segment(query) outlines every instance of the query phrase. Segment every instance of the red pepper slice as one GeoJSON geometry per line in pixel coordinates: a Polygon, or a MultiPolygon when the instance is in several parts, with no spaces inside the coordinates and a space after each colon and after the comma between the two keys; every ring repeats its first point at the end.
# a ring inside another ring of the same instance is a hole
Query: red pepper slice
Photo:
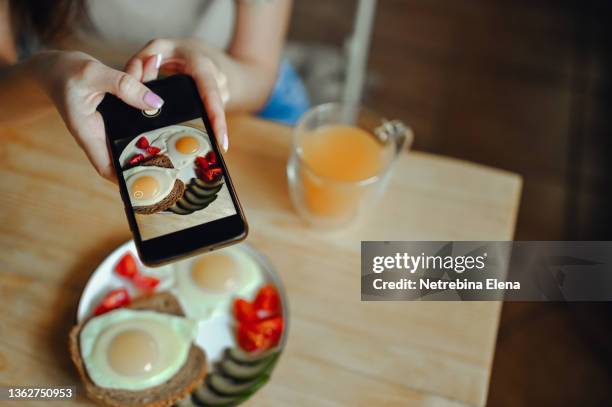
{"type": "Polygon", "coordinates": [[[148,140],[144,135],[137,140],[136,145],[139,148],[144,150],[148,148],[150,144],[148,140]]]}
{"type": "Polygon", "coordinates": [[[128,305],[130,303],[130,299],[128,291],[124,288],[119,288],[109,292],[102,300],[98,306],[94,309],[94,315],[97,316],[118,308],[128,305]]]}
{"type": "Polygon", "coordinates": [[[281,302],[279,294],[275,286],[271,284],[269,284],[262,287],[259,291],[255,299],[253,304],[258,316],[261,318],[265,318],[280,315],[281,311],[281,302]]]}
{"type": "Polygon", "coordinates": [[[144,155],[139,153],[140,154],[136,154],[129,160],[129,164],[131,165],[135,165],[144,160],[145,156],[144,155]]]}
{"type": "Polygon", "coordinates": [[[234,303],[234,316],[237,321],[242,322],[255,322],[258,320],[256,312],[252,304],[244,299],[237,299],[234,303]]]}
{"type": "Polygon", "coordinates": [[[115,267],[115,271],[121,276],[126,278],[131,279],[140,272],[136,261],[130,253],[126,253],[119,261],[115,267]]]}
{"type": "Polygon", "coordinates": [[[146,152],[150,155],[157,155],[161,150],[161,148],[154,146],[150,146],[146,148],[146,152]]]}
{"type": "Polygon", "coordinates": [[[133,277],[132,281],[135,286],[140,289],[147,292],[152,292],[155,288],[160,282],[158,278],[141,274],[137,274],[133,277]]]}

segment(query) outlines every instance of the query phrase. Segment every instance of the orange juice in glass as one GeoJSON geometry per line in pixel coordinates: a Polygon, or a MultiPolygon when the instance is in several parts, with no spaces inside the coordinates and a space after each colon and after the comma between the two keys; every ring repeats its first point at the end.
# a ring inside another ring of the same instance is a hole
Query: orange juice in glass
{"type": "Polygon", "coordinates": [[[383,190],[394,161],[405,147],[412,141],[412,132],[398,121],[387,121],[365,108],[334,103],[330,103],[315,107],[306,113],[295,128],[293,148],[287,167],[290,194],[296,210],[306,220],[313,224],[325,226],[335,226],[347,223],[368,210],[373,210],[377,199],[383,190]]]}

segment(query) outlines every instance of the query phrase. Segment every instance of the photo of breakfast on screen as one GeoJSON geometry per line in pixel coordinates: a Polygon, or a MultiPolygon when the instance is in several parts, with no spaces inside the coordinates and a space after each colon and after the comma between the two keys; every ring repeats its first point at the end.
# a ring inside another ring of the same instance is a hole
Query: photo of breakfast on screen
{"type": "MultiPolygon", "coordinates": [[[[226,186],[222,168],[201,121],[194,120],[181,124],[173,125],[150,131],[129,139],[121,151],[119,162],[142,239],[146,240],[225,217],[234,215],[236,211],[226,186]]],[[[126,143],[126,138],[116,142],[121,144],[126,143]]]]}

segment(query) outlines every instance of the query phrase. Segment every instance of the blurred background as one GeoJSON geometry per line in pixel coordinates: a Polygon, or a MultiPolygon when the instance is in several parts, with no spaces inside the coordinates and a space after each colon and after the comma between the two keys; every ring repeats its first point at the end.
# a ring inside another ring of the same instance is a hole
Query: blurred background
{"type": "MultiPolygon", "coordinates": [[[[417,135],[415,148],[513,171],[524,176],[524,186],[515,240],[612,240],[610,230],[612,190],[612,123],[608,118],[611,111],[612,1],[494,0],[383,0],[376,3],[363,94],[364,104],[391,118],[398,118],[411,125],[417,135]]],[[[612,352],[608,343],[612,336],[612,307],[606,304],[505,303],[502,314],[488,402],[491,406],[539,405],[606,405],[612,380],[612,352]]],[[[286,53],[304,79],[313,104],[341,99],[348,51],[358,2],[354,0],[295,0],[286,53]]]]}

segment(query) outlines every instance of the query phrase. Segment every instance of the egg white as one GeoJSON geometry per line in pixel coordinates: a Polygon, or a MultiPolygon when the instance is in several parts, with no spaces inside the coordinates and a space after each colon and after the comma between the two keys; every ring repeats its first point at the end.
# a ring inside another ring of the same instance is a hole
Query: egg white
{"type": "Polygon", "coordinates": [[[182,127],[171,132],[160,135],[155,142],[155,146],[160,146],[164,154],[168,156],[175,167],[180,169],[194,164],[195,157],[204,155],[211,150],[210,143],[205,133],[195,128],[187,127],[182,127]],[[197,151],[188,154],[184,154],[178,151],[175,146],[176,142],[185,135],[193,136],[199,143],[199,147],[197,151]]]}
{"type": "Polygon", "coordinates": [[[81,356],[88,374],[92,381],[100,387],[117,389],[134,390],[141,390],[161,384],[176,374],[187,360],[190,347],[197,334],[197,323],[181,317],[149,311],[125,309],[119,309],[91,319],[84,327],[79,335],[81,356]],[[154,338],[160,353],[152,370],[144,374],[136,376],[128,376],[119,374],[109,365],[107,353],[108,347],[116,335],[126,330],[143,330],[154,338]]]}
{"type": "Polygon", "coordinates": [[[123,173],[130,198],[131,204],[136,207],[153,205],[159,202],[169,195],[173,188],[179,172],[177,169],[148,166],[137,166],[124,171],[123,173]],[[141,199],[137,200],[132,197],[131,190],[133,183],[141,176],[150,176],[155,178],[160,184],[160,190],[156,195],[148,199],[141,199]]]}
{"type": "Polygon", "coordinates": [[[176,295],[188,318],[198,320],[207,319],[217,314],[230,312],[232,300],[238,297],[251,300],[260,286],[264,283],[264,277],[258,263],[243,251],[233,247],[227,247],[216,252],[231,256],[236,263],[240,274],[240,284],[235,288],[228,291],[215,291],[202,288],[191,278],[192,265],[205,255],[195,257],[175,263],[175,285],[171,291],[176,295]]]}

